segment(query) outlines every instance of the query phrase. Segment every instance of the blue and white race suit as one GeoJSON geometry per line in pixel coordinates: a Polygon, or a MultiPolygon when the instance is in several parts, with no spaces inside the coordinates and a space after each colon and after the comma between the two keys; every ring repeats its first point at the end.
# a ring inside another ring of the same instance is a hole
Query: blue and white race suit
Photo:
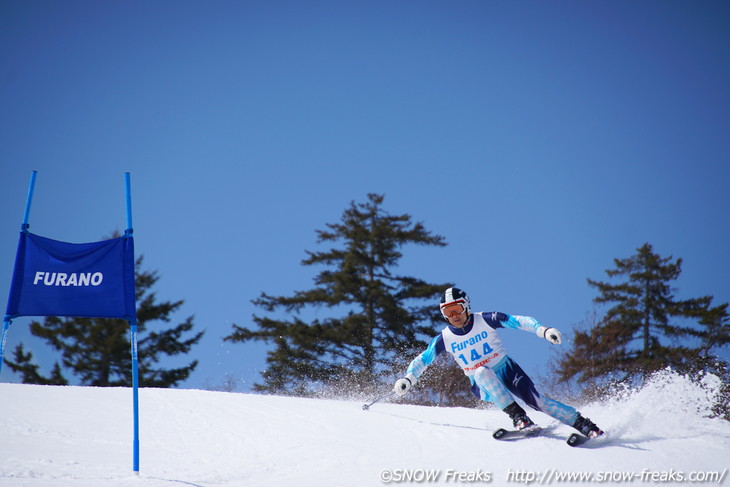
{"type": "Polygon", "coordinates": [[[535,333],[541,324],[533,318],[526,316],[514,316],[498,312],[479,312],[471,315],[467,323],[462,329],[448,325],[432,340],[427,349],[411,362],[407,372],[418,378],[435,359],[440,354],[445,351],[450,353],[470,379],[472,392],[482,400],[492,402],[502,410],[514,401],[515,396],[534,409],[543,412],[564,423],[572,426],[578,416],[576,409],[548,397],[540,395],[528,375],[508,356],[497,332],[498,328],[511,328],[535,333]]]}

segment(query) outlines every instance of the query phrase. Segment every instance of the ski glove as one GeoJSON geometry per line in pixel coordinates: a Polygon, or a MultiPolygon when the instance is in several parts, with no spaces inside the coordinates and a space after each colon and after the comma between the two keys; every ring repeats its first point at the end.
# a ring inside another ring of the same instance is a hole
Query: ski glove
{"type": "Polygon", "coordinates": [[[555,328],[540,326],[536,331],[536,333],[539,337],[544,338],[548,341],[553,344],[561,344],[562,340],[561,333],[555,328]]]}
{"type": "Polygon", "coordinates": [[[416,377],[412,374],[407,374],[405,378],[398,379],[395,383],[394,387],[394,391],[398,396],[402,396],[406,394],[409,390],[417,381],[416,377]]]}

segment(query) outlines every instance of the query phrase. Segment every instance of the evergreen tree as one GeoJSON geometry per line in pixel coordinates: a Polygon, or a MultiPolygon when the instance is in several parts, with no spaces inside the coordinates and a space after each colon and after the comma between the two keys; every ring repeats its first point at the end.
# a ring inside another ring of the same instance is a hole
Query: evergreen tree
{"type": "Polygon", "coordinates": [[[726,346],[730,343],[730,316],[728,313],[728,302],[721,305],[707,309],[707,311],[701,314],[699,324],[704,327],[704,332],[701,333],[702,342],[699,348],[703,357],[711,357],[713,350],[726,346]]]}
{"type": "Polygon", "coordinates": [[[588,330],[576,330],[573,348],[564,355],[558,368],[561,380],[565,381],[575,377],[582,382],[598,379],[625,380],[632,377],[645,375],[668,366],[680,372],[696,371],[701,353],[708,355],[727,343],[727,304],[710,309],[712,296],[683,300],[676,299],[670,284],[680,276],[682,260],[656,255],[651,245],[646,242],[631,258],[614,260],[615,268],[606,271],[609,278],[624,278],[620,283],[608,283],[588,279],[589,285],[598,289],[600,295],[593,300],[597,303],[610,303],[614,304],[596,326],[588,330]]]}
{"type": "MultiPolygon", "coordinates": [[[[106,318],[72,318],[46,317],[43,322],[31,321],[30,328],[32,334],[43,339],[56,350],[61,352],[62,364],[78,377],[82,385],[99,386],[130,386],[132,378],[130,327],[126,320],[106,318]]],[[[198,343],[204,332],[199,332],[186,339],[182,336],[193,329],[193,316],[189,317],[183,322],[174,327],[160,330],[151,328],[154,321],[169,322],[171,314],[177,311],[185,301],[174,301],[156,302],[156,295],[150,289],[160,279],[155,271],[141,271],[142,256],[135,262],[135,276],[137,307],[139,380],[140,386],[153,387],[173,387],[187,378],[197,365],[197,359],[179,368],[165,369],[157,365],[162,355],[172,356],[189,353],[192,346],[198,343]]],[[[31,356],[23,355],[21,347],[19,355],[16,348],[16,363],[6,362],[12,369],[23,373],[23,382],[36,383],[44,378],[37,374],[37,367],[30,363],[31,356]]]]}
{"type": "Polygon", "coordinates": [[[68,385],[68,381],[63,377],[59,362],[55,363],[50,377],[46,378],[39,373],[39,366],[32,361],[33,357],[31,352],[25,353],[23,343],[17,345],[14,351],[14,362],[5,359],[5,363],[16,373],[20,374],[23,383],[47,385],[68,385]]]}
{"type": "Polygon", "coordinates": [[[730,344],[730,315],[728,315],[728,302],[718,306],[710,308],[703,315],[699,323],[704,327],[704,331],[701,335],[702,339],[695,368],[690,371],[700,377],[701,372],[710,372],[722,379],[722,387],[713,410],[717,416],[730,421],[730,372],[727,361],[721,360],[713,351],[730,344]]]}
{"type": "Polygon", "coordinates": [[[284,394],[308,395],[322,386],[336,389],[339,383],[351,387],[355,384],[370,384],[402,367],[404,361],[420,351],[435,331],[434,325],[441,318],[433,312],[438,293],[449,284],[434,285],[413,277],[401,276],[393,273],[402,255],[401,248],[408,244],[445,247],[444,238],[427,232],[422,223],[413,223],[410,215],[391,215],[382,210],[384,195],[368,194],[367,203],[352,203],[344,212],[339,223],[325,225],[327,230],[317,230],[318,243],[338,242],[342,245],[320,252],[306,252],[308,257],[300,263],[305,266],[322,265],[326,267],[314,278],[315,288],[297,292],[292,296],[273,296],[263,293],[253,303],[267,312],[283,311],[289,315],[288,319],[254,316],[255,330],[233,324],[233,332],[223,339],[233,342],[260,340],[274,345],[267,358],[267,369],[262,373],[263,383],[254,385],[256,390],[284,394]],[[331,309],[332,317],[307,319],[301,315],[302,309],[323,307],[331,309]]]}

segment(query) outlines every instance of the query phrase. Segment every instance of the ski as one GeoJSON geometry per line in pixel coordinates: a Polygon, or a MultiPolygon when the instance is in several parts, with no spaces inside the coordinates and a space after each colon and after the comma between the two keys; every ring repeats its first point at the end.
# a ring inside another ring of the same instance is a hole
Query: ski
{"type": "Polygon", "coordinates": [[[602,443],[607,438],[607,434],[605,432],[598,437],[592,438],[588,437],[584,435],[578,433],[574,433],[570,435],[566,441],[567,444],[572,447],[576,447],[584,444],[590,440],[592,444],[593,442],[602,443]]]}
{"type": "Polygon", "coordinates": [[[492,435],[494,439],[499,440],[507,441],[534,437],[539,435],[542,429],[543,428],[535,426],[537,427],[532,427],[521,430],[509,430],[502,428],[495,431],[492,435]]]}
{"type": "MultiPolygon", "coordinates": [[[[504,441],[513,441],[526,438],[530,438],[540,436],[545,430],[541,427],[534,427],[523,430],[509,430],[502,428],[495,431],[492,435],[494,439],[504,441]]],[[[572,447],[577,447],[582,445],[592,439],[579,433],[573,433],[567,438],[566,443],[572,447]]],[[[593,440],[595,441],[603,438],[603,434],[602,436],[593,440]]]]}
{"type": "MultiPolygon", "coordinates": [[[[526,438],[538,437],[546,433],[546,429],[539,426],[535,426],[521,430],[510,430],[501,428],[493,432],[493,438],[497,440],[506,441],[513,441],[526,438]]],[[[594,442],[599,442],[605,438],[605,434],[595,438],[590,438],[579,433],[573,433],[567,438],[566,443],[572,447],[577,447],[582,445],[591,440],[594,442]]],[[[551,429],[549,426],[547,430],[551,429]]]]}
{"type": "Polygon", "coordinates": [[[569,446],[574,447],[579,446],[583,444],[591,438],[578,433],[572,433],[568,438],[566,442],[569,446]]]}

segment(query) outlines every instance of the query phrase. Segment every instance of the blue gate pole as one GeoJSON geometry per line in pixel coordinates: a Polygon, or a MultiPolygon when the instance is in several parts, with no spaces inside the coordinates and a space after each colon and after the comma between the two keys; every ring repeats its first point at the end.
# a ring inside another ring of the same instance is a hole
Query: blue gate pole
{"type": "MultiPolygon", "coordinates": [[[[29,217],[32,199],[33,197],[35,182],[37,174],[37,170],[32,172],[28,190],[22,224],[21,225],[21,232],[27,232],[29,227],[29,217]]],[[[11,316],[6,315],[4,318],[3,330],[0,339],[0,372],[1,372],[4,359],[6,345],[9,328],[12,322],[11,316]]]]}
{"type": "Polygon", "coordinates": [[[33,197],[35,182],[37,174],[37,171],[32,171],[26,202],[23,219],[21,227],[21,232],[26,232],[29,227],[29,217],[32,199],[33,197]]]}
{"type": "Polygon", "coordinates": [[[131,329],[131,342],[132,364],[133,399],[133,470],[138,476],[139,472],[139,417],[138,384],[138,366],[137,343],[137,327],[136,320],[130,321],[131,329]]]}
{"type": "Polygon", "coordinates": [[[11,320],[9,316],[5,316],[2,334],[2,336],[0,339],[0,372],[1,372],[4,359],[5,351],[6,344],[8,331],[11,323],[11,320]]]}
{"type": "MultiPolygon", "coordinates": [[[[138,387],[139,389],[138,370],[137,335],[137,323],[135,318],[129,321],[131,330],[130,333],[132,368],[133,408],[133,470],[138,476],[139,472],[139,401],[138,387]]],[[[133,232],[131,200],[131,192],[130,173],[126,171],[125,176],[126,210],[127,222],[126,237],[132,237],[133,232]]]]}

